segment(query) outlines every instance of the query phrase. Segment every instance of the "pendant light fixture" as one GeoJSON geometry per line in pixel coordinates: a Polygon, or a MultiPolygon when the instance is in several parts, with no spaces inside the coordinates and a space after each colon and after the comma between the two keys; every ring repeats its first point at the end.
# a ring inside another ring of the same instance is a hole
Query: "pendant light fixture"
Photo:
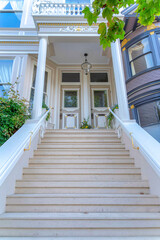
{"type": "Polygon", "coordinates": [[[92,69],[92,65],[87,61],[88,54],[86,53],[84,54],[85,60],[85,61],[81,66],[82,70],[84,70],[85,74],[88,75],[88,72],[89,74],[91,67],[92,69]]]}

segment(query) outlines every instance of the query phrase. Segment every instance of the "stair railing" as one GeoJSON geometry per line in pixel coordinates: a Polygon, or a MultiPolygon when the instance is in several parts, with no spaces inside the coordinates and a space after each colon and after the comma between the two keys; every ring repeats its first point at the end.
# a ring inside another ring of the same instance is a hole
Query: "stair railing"
{"type": "Polygon", "coordinates": [[[160,178],[160,143],[157,141],[140,126],[137,124],[135,120],[123,121],[109,108],[108,107],[109,112],[111,112],[115,118],[119,125],[117,128],[118,129],[120,127],[128,137],[131,141],[132,146],[134,150],[139,150],[139,151],[144,158],[150,165],[152,168],[160,178]]]}
{"type": "Polygon", "coordinates": [[[5,143],[1,146],[0,151],[0,186],[2,183],[8,175],[9,173],[18,161],[18,160],[26,151],[30,152],[32,143],[33,143],[35,137],[43,127],[43,131],[45,130],[46,118],[50,110],[48,110],[40,119],[34,120],[28,120],[11,138],[5,143]]]}

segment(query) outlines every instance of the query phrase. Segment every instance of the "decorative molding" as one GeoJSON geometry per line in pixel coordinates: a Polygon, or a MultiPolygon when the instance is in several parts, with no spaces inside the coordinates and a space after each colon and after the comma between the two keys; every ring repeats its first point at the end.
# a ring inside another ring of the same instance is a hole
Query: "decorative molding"
{"type": "Polygon", "coordinates": [[[0,41],[0,44],[25,44],[36,45],[34,44],[39,45],[39,42],[35,42],[25,41],[0,41]]]}
{"type": "Polygon", "coordinates": [[[96,29],[91,27],[86,27],[74,26],[76,27],[72,26],[69,26],[65,28],[60,28],[59,31],[62,32],[97,32],[97,27],[96,29]]]}
{"type": "MultiPolygon", "coordinates": [[[[88,24],[89,23],[37,23],[37,25],[40,29],[41,26],[53,26],[57,27],[61,26],[65,27],[66,25],[66,27],[70,26],[74,26],[78,28],[79,27],[83,27],[81,26],[85,27],[83,26],[89,27],[88,24]]],[[[100,26],[99,25],[98,23],[95,23],[91,26],[96,27],[100,26]]],[[[97,29],[96,30],[97,32],[97,29]]]]}
{"type": "Polygon", "coordinates": [[[131,39],[124,39],[121,44],[122,49],[131,39]]]}

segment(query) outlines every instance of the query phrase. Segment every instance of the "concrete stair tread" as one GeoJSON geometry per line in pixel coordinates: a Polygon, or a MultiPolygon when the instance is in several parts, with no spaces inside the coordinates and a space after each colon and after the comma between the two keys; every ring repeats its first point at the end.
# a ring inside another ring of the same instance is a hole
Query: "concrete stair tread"
{"type": "Polygon", "coordinates": [[[21,186],[25,187],[26,186],[43,187],[59,187],[57,188],[64,187],[73,187],[86,188],[91,187],[96,188],[113,187],[111,188],[118,187],[133,187],[140,188],[142,187],[149,188],[148,183],[147,181],[131,182],[126,182],[128,181],[122,182],[63,182],[47,181],[49,182],[38,181],[28,182],[24,180],[20,180],[16,182],[16,186],[18,187],[21,186]]]}
{"type": "Polygon", "coordinates": [[[41,240],[159,240],[160,238],[158,237],[151,236],[149,237],[141,236],[143,237],[38,237],[34,236],[36,237],[1,237],[1,240],[36,240],[34,239],[41,240]]]}
{"type": "Polygon", "coordinates": [[[22,198],[20,197],[31,198],[40,198],[38,197],[44,198],[42,197],[47,198],[45,197],[50,198],[97,198],[95,197],[100,198],[157,198],[157,196],[148,194],[14,194],[7,197],[14,198],[18,198],[16,197],[22,198]]]}
{"type": "Polygon", "coordinates": [[[0,219],[44,219],[88,219],[109,219],[124,220],[122,219],[135,220],[137,219],[142,220],[148,220],[155,219],[160,220],[160,213],[5,213],[0,215],[0,219]]]}

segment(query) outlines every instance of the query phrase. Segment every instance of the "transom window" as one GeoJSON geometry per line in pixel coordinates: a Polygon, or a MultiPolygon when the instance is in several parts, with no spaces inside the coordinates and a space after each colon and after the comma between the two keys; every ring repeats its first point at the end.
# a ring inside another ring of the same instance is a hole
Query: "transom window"
{"type": "Polygon", "coordinates": [[[20,26],[21,21],[22,13],[23,4],[24,0],[0,0],[0,27],[3,28],[19,28],[20,26]]]}
{"type": "Polygon", "coordinates": [[[78,90],[64,90],[64,108],[77,108],[78,106],[78,90]]]}
{"type": "Polygon", "coordinates": [[[100,108],[108,107],[108,101],[107,90],[93,90],[94,99],[94,103],[92,104],[94,104],[94,108],[97,108],[102,107],[100,108]]]}
{"type": "Polygon", "coordinates": [[[12,75],[13,60],[9,59],[1,59],[0,62],[0,97],[3,97],[5,92],[7,93],[9,91],[10,87],[10,86],[12,75]]]}
{"type": "Polygon", "coordinates": [[[76,82],[80,82],[80,73],[62,73],[62,82],[67,82],[65,83],[69,82],[68,83],[76,82]]]}
{"type": "Polygon", "coordinates": [[[106,73],[90,73],[90,82],[101,83],[108,82],[108,74],[106,73]]]}
{"type": "Polygon", "coordinates": [[[151,52],[149,43],[148,38],[146,38],[138,42],[132,46],[128,49],[129,59],[131,68],[132,76],[133,76],[145,70],[154,66],[153,58],[152,56],[152,52],[151,52]]]}

